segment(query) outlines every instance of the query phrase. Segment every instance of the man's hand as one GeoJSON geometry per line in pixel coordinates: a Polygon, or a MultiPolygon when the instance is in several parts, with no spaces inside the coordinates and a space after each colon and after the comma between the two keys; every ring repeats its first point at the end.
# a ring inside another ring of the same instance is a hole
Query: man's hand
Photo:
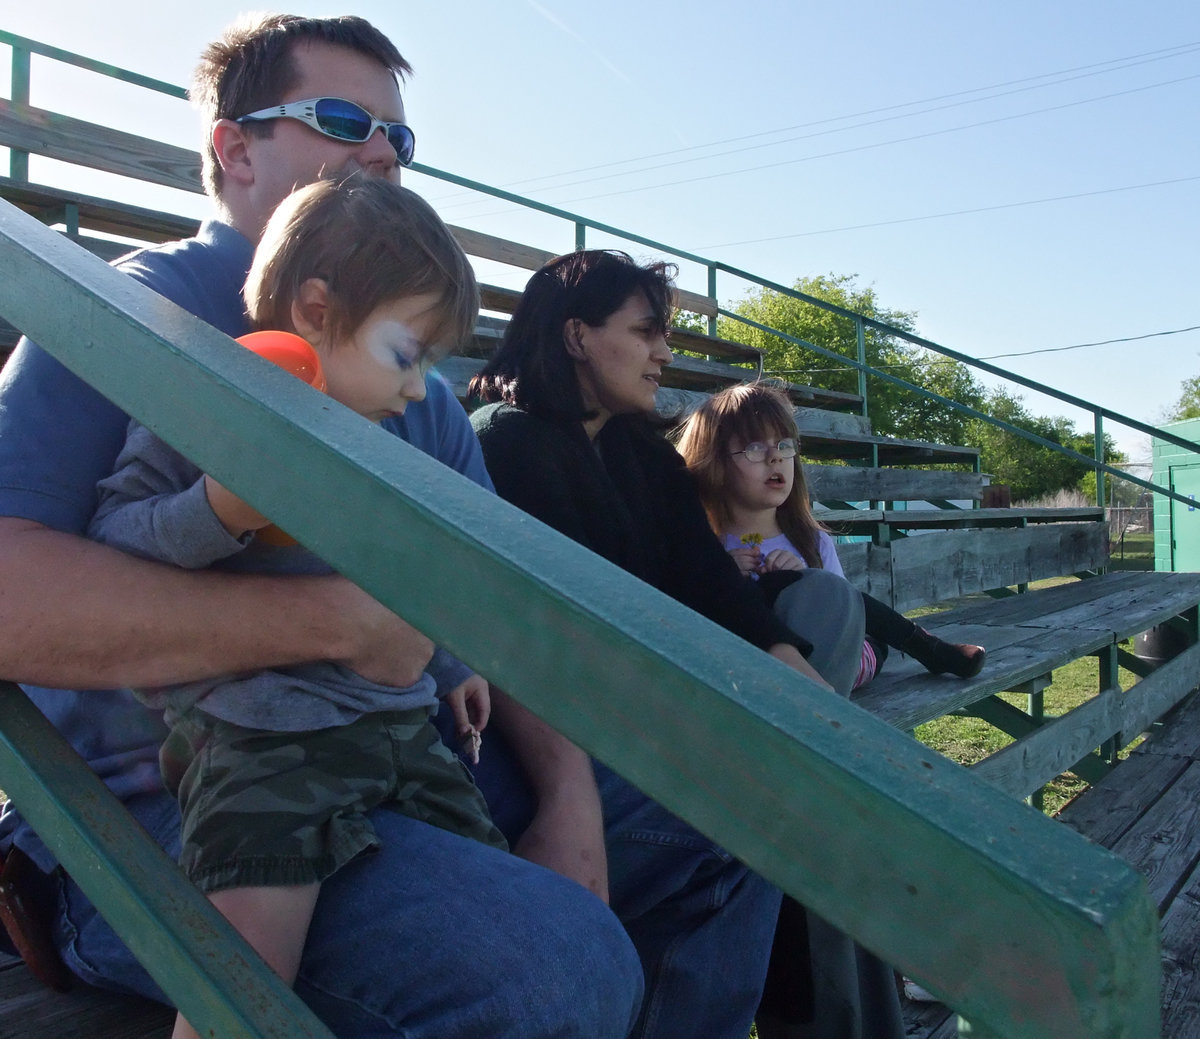
{"type": "Polygon", "coordinates": [[[343,605],[340,617],[349,649],[333,658],[370,681],[400,687],[411,685],[420,679],[434,652],[434,643],[344,577],[338,576],[314,579],[337,584],[331,589],[343,605]]]}

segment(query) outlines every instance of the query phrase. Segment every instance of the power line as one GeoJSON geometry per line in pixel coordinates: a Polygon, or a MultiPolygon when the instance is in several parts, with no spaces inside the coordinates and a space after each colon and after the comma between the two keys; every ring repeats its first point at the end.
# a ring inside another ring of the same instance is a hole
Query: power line
{"type": "MultiPolygon", "coordinates": [[[[1035,115],[1054,112],[1185,82],[1200,78],[1197,74],[1052,106],[898,138],[891,139],[750,167],[699,176],[558,201],[555,205],[564,205],[677,186],[783,167],[816,160],[867,151],[895,144],[907,143],[946,135],[969,129],[1009,122],[1035,115]]],[[[475,219],[508,214],[508,209],[476,214],[475,219]]],[[[809,234],[828,232],[801,232],[789,237],[800,237],[809,234]]],[[[698,249],[717,248],[721,246],[702,246],[698,249]]],[[[749,241],[734,244],[753,244],[749,241]]],[[[768,238],[759,241],[776,240],[768,238]]]]}
{"type": "MultiPolygon", "coordinates": [[[[986,96],[889,116],[847,126],[830,128],[816,133],[688,159],[561,184],[545,185],[546,189],[571,187],[619,176],[625,176],[751,150],[783,144],[961,106],[1104,74],[1183,55],[1200,48],[1200,41],[1067,69],[897,104],[870,109],[841,116],[829,117],[791,126],[584,167],[512,182],[504,187],[514,188],[581,173],[587,173],[728,144],[736,144],[778,134],[925,105],[989,91],[1000,91],[986,96]],[[1036,81],[1059,77],[1048,84],[1036,81]]],[[[435,204],[463,197],[462,192],[432,199],[435,204]]],[[[451,203],[450,208],[461,203],[451,203]]]]}
{"type": "Polygon", "coordinates": [[[803,162],[855,153],[896,144],[906,143],[946,135],[968,129],[1000,124],[1035,115],[1058,111],[1194,80],[1200,77],[1200,73],[1056,105],[898,138],[850,147],[761,165],[637,187],[559,201],[558,206],[695,183],[793,165],[803,162]]]}
{"type": "Polygon", "coordinates": [[[1168,186],[1200,179],[1200,174],[1185,177],[1048,197],[896,219],[773,236],[757,239],[698,246],[694,250],[701,251],[773,242],[840,232],[873,228],[1009,209],[1162,186],[1168,186]]]}
{"type": "MultiPolygon", "coordinates": [[[[1029,356],[1144,340],[1152,338],[1176,335],[1200,330],[1200,324],[1182,328],[1153,332],[1135,336],[1123,337],[1059,347],[1049,347],[1027,351],[978,356],[975,360],[990,360],[1003,358],[1029,356]]],[[[914,359],[903,363],[889,364],[879,364],[872,366],[881,369],[897,369],[967,363],[948,358],[936,358],[914,359]]],[[[832,368],[780,369],[773,370],[766,374],[778,375],[842,373],[855,370],[847,367],[832,368]]]]}
{"type": "Polygon", "coordinates": [[[1028,351],[1004,353],[980,357],[979,360],[989,360],[1001,358],[1016,357],[1068,351],[1091,347],[1138,341],[1153,338],[1173,335],[1200,330],[1200,324],[1183,328],[1163,331],[1128,337],[1118,338],[1101,341],[1051,348],[1045,348],[1028,351]]]}

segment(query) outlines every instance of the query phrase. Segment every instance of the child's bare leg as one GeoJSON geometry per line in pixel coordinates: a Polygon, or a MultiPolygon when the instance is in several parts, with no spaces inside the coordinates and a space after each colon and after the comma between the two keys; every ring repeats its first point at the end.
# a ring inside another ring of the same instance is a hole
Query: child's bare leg
{"type": "MultiPolygon", "coordinates": [[[[209,895],[210,901],[282,979],[290,985],[295,980],[320,885],[314,884],[283,887],[250,887],[226,889],[209,895]]],[[[171,1039],[199,1039],[198,1033],[179,1014],[171,1039]]]]}

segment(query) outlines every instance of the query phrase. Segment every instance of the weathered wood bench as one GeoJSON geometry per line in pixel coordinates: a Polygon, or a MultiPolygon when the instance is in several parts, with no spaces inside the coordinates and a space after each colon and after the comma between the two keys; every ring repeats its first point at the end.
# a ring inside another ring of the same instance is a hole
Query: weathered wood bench
{"type": "Polygon", "coordinates": [[[77,981],[68,992],[56,992],[42,985],[19,959],[0,953],[0,1039],[153,1039],[170,1039],[175,1014],[171,1008],[147,1000],[102,991],[77,981]]]}
{"type": "MultiPolygon", "coordinates": [[[[84,123],[10,103],[0,104],[0,142],[22,149],[133,176],[157,183],[170,183],[189,191],[198,191],[198,181],[195,175],[195,154],[176,148],[161,166],[146,162],[147,144],[153,150],[158,144],[84,123]],[[103,145],[81,149],[80,141],[104,141],[103,145]]],[[[59,1020],[64,1023],[46,1025],[45,1035],[165,1035],[171,1012],[141,1003],[92,993],[82,988],[64,997],[49,992],[42,994],[46,1008],[57,1007],[47,1021],[59,1020]],[[69,1016],[65,1008],[74,1001],[95,1002],[87,1012],[86,1023],[68,1024],[69,1016]],[[96,1013],[107,1013],[108,1006],[118,1008],[107,1020],[115,1020],[117,1029],[127,1023],[133,1031],[102,1030],[96,1023],[96,1013]],[[142,1024],[141,1014],[149,1015],[142,1024]]],[[[869,429],[844,427],[824,440],[815,435],[814,453],[827,452],[823,457],[883,460],[886,456],[899,463],[956,461],[970,463],[974,459],[970,449],[950,448],[940,454],[934,445],[911,443],[896,445],[894,456],[887,456],[881,450],[884,446],[882,439],[873,437],[869,429]],[[849,443],[850,447],[832,446],[836,440],[849,443]],[[956,451],[959,457],[950,457],[956,451]]],[[[898,587],[914,587],[913,574],[927,548],[907,547],[908,542],[931,541],[935,539],[909,538],[902,549],[894,544],[876,544],[848,547],[862,563],[861,574],[865,580],[878,582],[886,572],[888,587],[892,594],[898,587]]],[[[550,254],[509,243],[483,235],[477,235],[467,252],[519,266],[539,266],[550,254]]],[[[970,563],[981,542],[976,531],[960,531],[953,534],[938,534],[937,539],[967,535],[958,542],[942,542],[944,551],[937,554],[948,558],[946,568],[970,563]]],[[[972,581],[996,580],[998,584],[1011,583],[1005,580],[1013,569],[1010,559],[1000,566],[965,568],[972,581]]],[[[929,478],[949,482],[949,477],[964,478],[954,485],[968,490],[961,497],[975,498],[979,480],[978,474],[938,474],[929,478]]],[[[843,500],[916,500],[911,489],[906,493],[860,495],[848,495],[843,500]]],[[[1076,541],[1087,550],[1095,545],[1093,532],[1081,532],[1062,535],[1068,547],[1076,541]]],[[[38,1034],[29,1027],[35,1019],[29,1010],[12,1025],[13,1034],[38,1034]]],[[[697,297],[694,308],[685,303],[688,309],[710,316],[715,313],[715,302],[705,297],[697,297]]],[[[1027,551],[1034,543],[1024,531],[997,533],[1019,533],[1025,541],[1013,540],[1013,553],[1027,551]]],[[[11,982],[19,987],[14,990],[14,1003],[20,1004],[16,994],[22,982],[22,967],[12,969],[11,982]]],[[[706,379],[708,374],[702,365],[721,363],[692,358],[698,367],[690,369],[706,379]]],[[[722,356],[720,343],[716,343],[712,349],[700,348],[695,351],[707,357],[722,356]]],[[[998,642],[994,640],[987,643],[997,647],[996,658],[988,664],[989,669],[1003,662],[998,642]]],[[[892,478],[873,475],[886,471],[881,469],[861,469],[877,482],[892,478]]],[[[843,394],[839,399],[844,407],[860,403],[853,395],[843,394]]],[[[932,564],[941,560],[927,559],[923,568],[942,576],[942,570],[932,564]]],[[[904,661],[893,661],[888,666],[894,677],[904,668],[904,661]]],[[[81,211],[77,205],[76,214],[81,223],[100,217],[81,211]]],[[[930,679],[925,675],[925,685],[940,686],[956,680],[930,679]]],[[[804,805],[805,819],[810,819],[814,808],[811,800],[804,805]]],[[[777,826],[780,815],[774,811],[771,816],[772,826],[777,826]]],[[[1004,904],[1005,892],[997,890],[998,904],[1004,904]]],[[[877,824],[895,815],[876,815],[877,824]]],[[[1019,631],[1023,626],[1015,620],[1008,627],[1019,631]]],[[[679,393],[696,392],[688,386],[681,386],[679,393]]],[[[10,1026],[0,1015],[0,1030],[10,1026]]],[[[762,791],[765,800],[771,788],[768,784],[762,791]]],[[[940,589],[945,585],[940,576],[935,585],[940,589]]],[[[928,840],[936,842],[938,834],[931,832],[928,840]]],[[[721,729],[721,737],[728,739],[728,729],[721,729]]],[[[689,371],[688,365],[680,365],[678,371],[689,371]]],[[[998,805],[996,810],[1003,812],[1007,806],[998,805]]],[[[750,744],[757,748],[761,744],[757,740],[750,744]]],[[[844,490],[846,477],[840,476],[844,490]]],[[[871,840],[878,831],[871,829],[871,840]]],[[[814,395],[810,403],[819,403],[814,395]]],[[[923,491],[919,497],[929,498],[923,491]]],[[[944,497],[959,497],[954,493],[944,497]]],[[[944,827],[937,832],[949,832],[944,827]]]]}
{"type": "MultiPolygon", "coordinates": [[[[904,657],[889,657],[882,674],[855,695],[856,703],[893,725],[905,730],[979,703],[997,693],[1018,689],[1081,657],[1105,652],[1117,660],[1121,643],[1139,633],[1193,611],[1200,605],[1200,573],[1171,574],[1124,571],[976,604],[922,618],[921,623],[944,640],[985,645],[989,658],[979,675],[967,680],[928,674],[919,664],[904,657]]],[[[976,765],[976,770],[1018,797],[1024,797],[1120,731],[1133,738],[1170,709],[1190,688],[1171,698],[1166,679],[1200,682],[1200,647],[1192,647],[1124,692],[1107,688],[1100,696],[1054,722],[1053,740],[1043,739],[1072,760],[1046,759],[1026,753],[1018,771],[1007,749],[976,765]],[[1085,742],[1074,758],[1063,725],[1077,711],[1090,718],[1078,737],[1085,742]]],[[[1021,736],[1034,730],[1026,717],[1021,736]]]]}
{"type": "MultiPolygon", "coordinates": [[[[1192,1039],[1200,1033],[1200,820],[1200,694],[1191,694],[1154,726],[1148,736],[1119,766],[1068,804],[1056,818],[1089,839],[1120,856],[1144,875],[1161,918],[1162,988],[1162,1039],[1192,1039]]],[[[957,1039],[957,1015],[941,1004],[905,1003],[905,1018],[909,1039],[957,1039]]],[[[1198,668],[1194,661],[1188,665],[1196,678],[1198,668]]]]}

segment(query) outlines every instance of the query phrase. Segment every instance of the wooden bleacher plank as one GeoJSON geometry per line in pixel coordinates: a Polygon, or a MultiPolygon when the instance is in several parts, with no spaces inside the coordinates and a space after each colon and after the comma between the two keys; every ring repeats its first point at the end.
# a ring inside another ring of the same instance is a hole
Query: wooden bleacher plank
{"type": "Polygon", "coordinates": [[[1170,715],[1163,719],[1163,727],[1136,749],[1138,754],[1149,756],[1168,756],[1200,761],[1200,695],[1183,701],[1170,715]]]}
{"type": "MultiPolygon", "coordinates": [[[[760,377],[763,373],[763,356],[760,349],[738,342],[674,327],[670,331],[669,344],[673,352],[685,351],[705,356],[718,356],[743,359],[756,365],[755,377],[760,377]]],[[[846,395],[860,402],[862,398],[855,395],[846,395]]]]}
{"type": "Polygon", "coordinates": [[[198,151],[174,146],[10,100],[0,98],[0,145],[139,180],[195,193],[203,193],[198,151]]]}
{"type": "Polygon", "coordinates": [[[1200,763],[1191,762],[1161,797],[1157,798],[1131,827],[1110,845],[1112,851],[1126,860],[1145,876],[1152,896],[1161,914],[1184,885],[1188,875],[1200,859],[1200,763]]]}
{"type": "MultiPolygon", "coordinates": [[[[921,666],[906,658],[889,659],[883,673],[856,694],[854,701],[895,726],[910,728],[1047,673],[1075,659],[1114,644],[1129,624],[1130,601],[1140,601],[1155,584],[1143,575],[1125,572],[1040,590],[994,602],[967,607],[924,618],[921,623],[947,641],[980,644],[988,648],[988,662],[978,676],[968,680],[926,674],[921,666]]],[[[1156,575],[1182,577],[1164,603],[1151,610],[1133,610],[1152,626],[1165,611],[1178,611],[1200,600],[1200,575],[1156,575]]],[[[1197,657],[1189,657],[1159,682],[1189,674],[1197,657]]]]}
{"type": "MultiPolygon", "coordinates": [[[[458,227],[450,226],[466,253],[534,271],[555,258],[557,254],[529,247],[458,227]]],[[[674,291],[679,309],[710,317],[717,316],[718,303],[714,298],[678,288],[674,291]]],[[[484,296],[484,308],[511,314],[521,291],[489,285],[480,287],[487,290],[484,296]]],[[[705,342],[715,341],[742,352],[752,351],[761,357],[761,351],[743,344],[700,335],[678,328],[672,334],[687,342],[692,334],[705,342]]],[[[681,349],[692,349],[681,345],[681,349]]]]}
{"type": "Polygon", "coordinates": [[[1100,783],[1093,785],[1062,808],[1057,817],[1060,821],[1105,847],[1109,847],[1133,825],[1145,809],[1188,768],[1190,761],[1185,758],[1146,754],[1135,751],[1115,769],[1113,773],[1100,783]]]}
{"type": "Polygon", "coordinates": [[[846,579],[859,590],[883,601],[889,601],[892,593],[892,582],[890,558],[886,552],[874,551],[875,546],[864,542],[837,545],[837,553],[846,579]]]}
{"type": "MultiPolygon", "coordinates": [[[[797,405],[793,410],[793,415],[802,435],[807,431],[820,431],[830,435],[859,435],[869,431],[869,421],[862,415],[822,408],[797,405]]],[[[657,395],[656,406],[659,413],[665,417],[674,418],[685,416],[709,398],[710,394],[676,387],[662,387],[657,395]]]]}
{"type": "MultiPolygon", "coordinates": [[[[746,380],[747,371],[720,363],[678,355],[674,362],[663,370],[662,381],[665,388],[683,391],[705,397],[717,390],[746,380]]],[[[484,357],[465,357],[456,355],[439,362],[438,369],[449,380],[459,398],[464,400],[467,384],[471,377],[483,367],[484,357]]],[[[819,388],[793,386],[784,387],[793,400],[819,405],[829,398],[819,388]]],[[[495,337],[489,333],[480,334],[478,330],[470,352],[488,353],[494,348],[495,337]]],[[[858,436],[848,428],[846,436],[858,436]]],[[[823,432],[822,435],[836,436],[836,432],[823,432]]],[[[824,430],[834,430],[833,424],[823,427],[824,430]]],[[[840,404],[839,398],[833,398],[833,403],[840,404]]]]}
{"type": "Polygon", "coordinates": [[[869,459],[877,452],[880,465],[974,463],[981,453],[979,448],[939,444],[874,435],[855,438],[826,438],[817,432],[804,437],[801,454],[806,458],[821,459],[869,459]]]}
{"type": "Polygon", "coordinates": [[[894,529],[934,529],[938,530],[960,528],[1015,526],[1027,524],[1056,523],[1086,520],[1100,522],[1104,517],[1104,509],[1097,507],[1069,509],[1026,508],[1014,507],[983,509],[859,510],[826,510],[820,514],[821,521],[829,525],[836,525],[840,531],[848,533],[872,528],[882,523],[894,529]]]}
{"type": "Polygon", "coordinates": [[[987,662],[978,676],[966,680],[946,675],[930,675],[915,661],[890,656],[881,675],[853,695],[855,703],[896,727],[908,730],[1050,672],[1111,643],[1111,636],[1092,629],[1045,630],[987,625],[941,625],[928,622],[927,627],[942,639],[985,645],[988,651],[987,662]]]}
{"type": "Polygon", "coordinates": [[[78,982],[65,994],[44,987],[20,961],[12,957],[4,957],[0,967],[0,1037],[28,1039],[169,1039],[175,1015],[172,1009],[151,1001],[104,991],[78,982]]]}
{"type": "MultiPolygon", "coordinates": [[[[693,353],[746,362],[755,366],[755,376],[762,375],[762,350],[740,343],[679,329],[671,329],[671,350],[689,350],[693,353]]],[[[521,298],[521,290],[481,284],[479,291],[480,306],[486,310],[509,315],[516,310],[517,303],[521,298]]],[[[491,236],[473,234],[459,239],[465,251],[472,256],[483,256],[487,259],[495,258],[485,253],[475,252],[474,247],[479,245],[478,239],[491,236]]],[[[863,398],[853,394],[838,394],[839,401],[842,397],[859,404],[863,398]]],[[[516,250],[525,247],[515,245],[502,239],[492,239],[516,250]]],[[[530,259],[534,254],[542,254],[540,250],[530,251],[530,259]]],[[[545,253],[546,259],[553,259],[553,253],[545,253]]],[[[707,299],[705,295],[696,299],[707,299]]],[[[501,251],[497,245],[494,250],[501,251]]]]}
{"type": "MultiPolygon", "coordinates": [[[[805,474],[813,500],[860,501],[880,501],[948,499],[980,500],[982,494],[982,478],[976,473],[945,470],[915,470],[850,466],[837,466],[805,464],[805,474]]],[[[802,455],[806,453],[807,438],[803,438],[801,448],[802,455]]]]}
{"type": "MultiPolygon", "coordinates": [[[[560,254],[522,245],[468,229],[450,225],[450,229],[465,251],[471,255],[534,271],[560,254]]],[[[676,287],[676,301],[679,309],[709,317],[717,317],[718,303],[714,298],[676,287]]],[[[485,308],[510,314],[521,292],[488,285],[485,308]]]]}
{"type": "Polygon", "coordinates": [[[521,244],[473,230],[453,225],[447,226],[464,251],[473,256],[534,271],[556,257],[555,253],[521,244]]]}
{"type": "Polygon", "coordinates": [[[1194,686],[1200,673],[1200,644],[1162,666],[1128,689],[1108,688],[1075,709],[1036,728],[1017,743],[1011,744],[973,766],[975,772],[1014,797],[1027,797],[1102,745],[1113,733],[1122,732],[1124,742],[1130,741],[1175,706],[1182,694],[1194,686]]]}
{"type": "Polygon", "coordinates": [[[1196,940],[1200,931],[1200,872],[1194,872],[1164,914],[1161,929],[1163,972],[1163,1039],[1192,1039],[1200,1034],[1200,943],[1196,940]]]}
{"type": "Polygon", "coordinates": [[[1164,909],[1161,922],[1163,1039],[1191,1039],[1200,1033],[1200,943],[1200,873],[1197,869],[1200,789],[1200,764],[1197,759],[1197,724],[1200,720],[1200,694],[1192,694],[1164,718],[1161,725],[1101,782],[1083,792],[1060,811],[1058,819],[1090,839],[1115,851],[1146,876],[1155,901],[1164,909]]]}
{"type": "MultiPolygon", "coordinates": [[[[1118,642],[1146,630],[1195,605],[1200,601],[1200,574],[1186,573],[1162,573],[1125,571],[1090,580],[1103,580],[1107,593],[1101,596],[1086,596],[1076,603],[1056,610],[1053,619],[1054,623],[1072,626],[1089,626],[1112,630],[1118,642]],[[1118,585],[1116,577],[1130,578],[1118,585]]],[[[1008,610],[1015,607],[1006,603],[1008,610]]]]}
{"type": "Polygon", "coordinates": [[[939,1003],[911,1002],[901,999],[907,1036],[919,1036],[923,1039],[958,1039],[957,1024],[957,1015],[948,1008],[939,1003]]]}
{"type": "Polygon", "coordinates": [[[931,535],[894,539],[886,550],[891,555],[892,591],[889,599],[894,608],[902,611],[924,604],[942,602],[980,591],[995,589],[1102,566],[1107,556],[1106,528],[1098,523],[1066,523],[1014,528],[955,530],[931,535]]]}
{"type": "Polygon", "coordinates": [[[200,225],[199,220],[117,202],[62,189],[16,181],[6,177],[0,177],[0,197],[44,221],[69,205],[77,208],[80,228],[147,242],[166,242],[194,236],[200,225]]]}

